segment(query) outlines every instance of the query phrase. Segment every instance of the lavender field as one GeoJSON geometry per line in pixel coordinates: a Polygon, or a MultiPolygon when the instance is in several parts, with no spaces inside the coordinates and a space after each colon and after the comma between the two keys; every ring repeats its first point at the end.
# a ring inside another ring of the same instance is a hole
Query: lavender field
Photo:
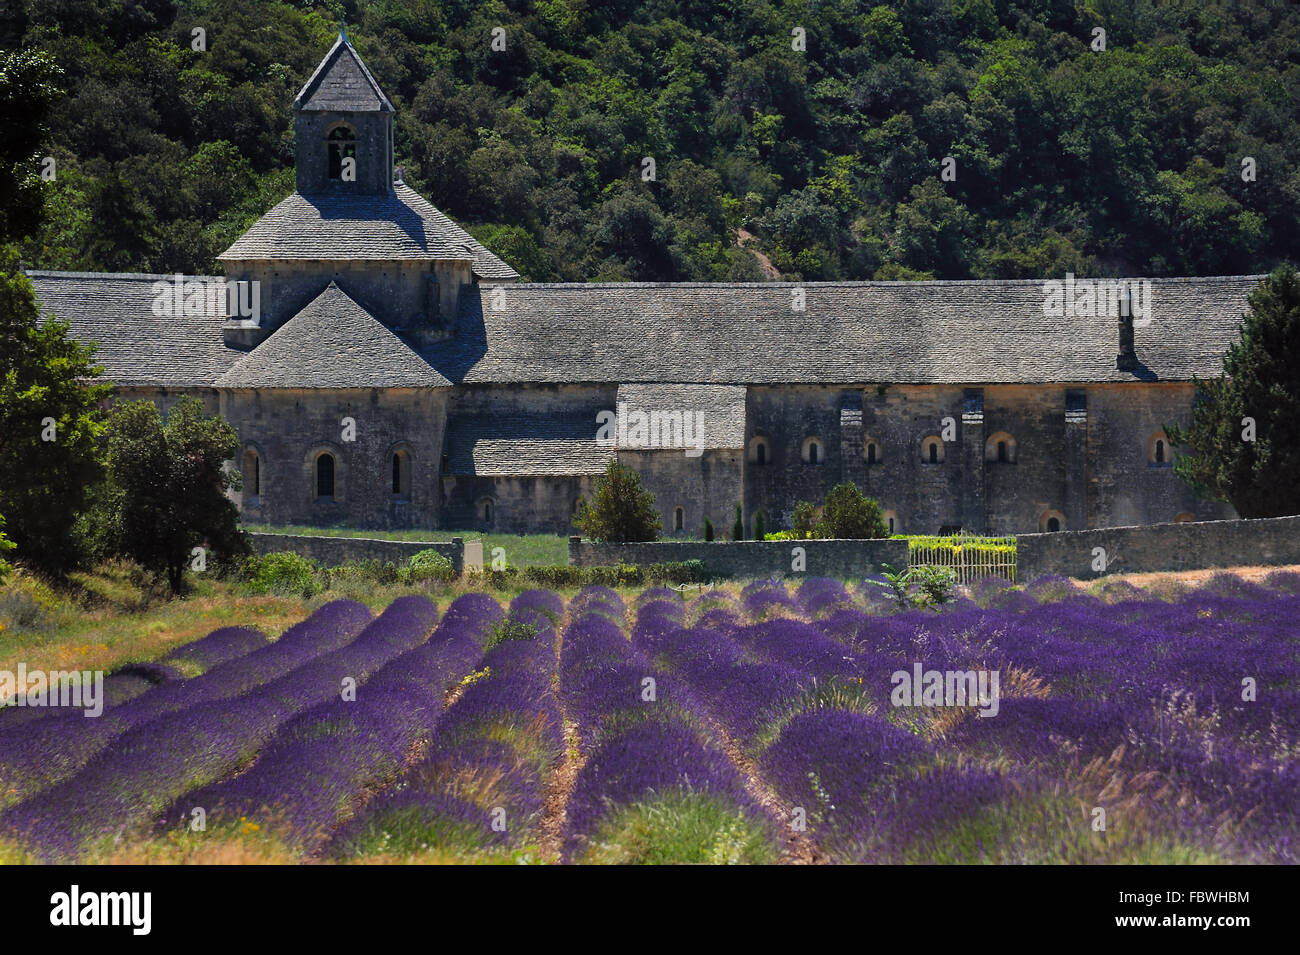
{"type": "Polygon", "coordinates": [[[1016,590],[988,581],[943,609],[894,612],[882,587],[817,579],[685,592],[654,588],[635,595],[592,587],[567,600],[550,591],[527,591],[504,607],[488,594],[467,593],[440,609],[424,596],[401,597],[377,615],[351,600],[326,604],[274,641],[254,629],[228,628],[107,679],[105,713],[97,718],[12,708],[0,710],[0,859],[37,862],[130,861],[709,863],[1292,863],[1300,852],[1300,576],[1278,573],[1255,585],[1226,574],[1162,599],[1121,583],[1095,595],[1048,577],[1016,590]],[[952,699],[953,673],[973,691],[952,699]]]}

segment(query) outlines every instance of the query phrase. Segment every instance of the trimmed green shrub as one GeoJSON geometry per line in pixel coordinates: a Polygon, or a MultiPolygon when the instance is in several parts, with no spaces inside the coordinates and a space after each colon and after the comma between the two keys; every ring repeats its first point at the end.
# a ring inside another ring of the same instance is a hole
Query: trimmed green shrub
{"type": "Polygon", "coordinates": [[[715,538],[715,532],[714,527],[711,521],[708,517],[705,517],[704,522],[704,537],[705,541],[712,542],[715,538]]]}
{"type": "Polygon", "coordinates": [[[732,541],[738,541],[744,540],[744,527],[742,506],[738,503],[735,509],[735,517],[732,530],[732,541]]]}
{"type": "Polygon", "coordinates": [[[760,541],[765,540],[766,525],[764,513],[761,508],[756,511],[754,518],[754,539],[760,541]]]}

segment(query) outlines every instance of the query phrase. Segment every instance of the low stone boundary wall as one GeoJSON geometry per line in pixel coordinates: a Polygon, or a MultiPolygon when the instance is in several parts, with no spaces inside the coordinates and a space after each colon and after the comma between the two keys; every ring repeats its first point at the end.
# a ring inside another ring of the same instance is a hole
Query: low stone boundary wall
{"type": "Polygon", "coordinates": [[[1300,516],[1264,519],[1162,524],[1023,535],[1017,536],[1017,579],[1024,584],[1045,573],[1087,579],[1114,574],[1209,569],[1235,566],[1300,564],[1300,516]]]}
{"type": "Polygon", "coordinates": [[[595,542],[570,537],[568,564],[579,566],[613,566],[621,563],[640,565],[701,560],[707,573],[736,578],[756,578],[801,576],[858,579],[880,572],[886,563],[898,571],[906,566],[909,546],[905,540],[832,540],[712,542],[690,541],[664,541],[620,544],[595,542]]]}
{"type": "Polygon", "coordinates": [[[406,565],[414,554],[432,548],[451,560],[457,576],[463,572],[465,545],[463,538],[456,537],[448,541],[407,541],[335,536],[295,535],[254,532],[248,534],[253,550],[259,554],[282,551],[290,551],[316,561],[325,566],[332,566],[369,559],[406,565]]]}

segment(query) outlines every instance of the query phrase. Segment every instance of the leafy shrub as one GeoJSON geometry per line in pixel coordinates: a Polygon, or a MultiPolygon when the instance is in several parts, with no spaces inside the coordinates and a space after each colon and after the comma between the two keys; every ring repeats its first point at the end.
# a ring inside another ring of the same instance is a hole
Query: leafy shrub
{"type": "Polygon", "coordinates": [[[792,515],[792,527],[793,537],[788,539],[807,539],[811,537],[816,523],[816,508],[812,503],[805,501],[798,501],[792,515]]]}
{"type": "Polygon", "coordinates": [[[676,584],[702,581],[705,577],[704,564],[699,560],[660,562],[642,566],[630,565],[584,567],[569,565],[546,565],[525,567],[519,570],[519,577],[528,582],[549,588],[576,587],[599,585],[618,587],[640,586],[648,582],[676,584]]]}
{"type": "Polygon", "coordinates": [[[485,586],[497,589],[505,589],[520,578],[520,570],[515,567],[507,567],[500,569],[494,569],[490,567],[468,570],[466,576],[468,582],[473,586],[485,586]]]}
{"type": "Polygon", "coordinates": [[[883,564],[882,579],[868,577],[865,582],[888,589],[899,609],[928,606],[938,606],[952,601],[956,583],[956,574],[948,568],[927,565],[910,568],[899,572],[888,564],[883,564]]]}
{"type": "Polygon", "coordinates": [[[317,594],[321,588],[316,576],[317,564],[293,552],[273,552],[261,556],[247,558],[244,563],[244,574],[254,592],[287,596],[300,596],[307,598],[317,594]]]}
{"type": "Polygon", "coordinates": [[[48,616],[45,609],[38,600],[25,590],[12,589],[0,594],[0,620],[6,620],[14,630],[33,630],[40,629],[46,621],[48,616]]]}
{"type": "Polygon", "coordinates": [[[455,577],[454,565],[451,559],[430,548],[420,551],[412,556],[403,576],[403,582],[414,583],[427,580],[450,581],[455,577]]]}

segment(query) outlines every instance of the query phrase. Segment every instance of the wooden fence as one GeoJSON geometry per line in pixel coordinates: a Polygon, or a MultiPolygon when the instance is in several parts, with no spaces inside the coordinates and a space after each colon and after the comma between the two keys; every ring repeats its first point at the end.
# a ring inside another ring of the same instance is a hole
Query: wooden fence
{"type": "Polygon", "coordinates": [[[909,548],[908,567],[933,566],[948,568],[953,571],[959,583],[966,584],[983,577],[996,576],[1015,582],[1017,565],[1016,537],[984,537],[968,535],[937,537],[908,537],[909,548]]]}

